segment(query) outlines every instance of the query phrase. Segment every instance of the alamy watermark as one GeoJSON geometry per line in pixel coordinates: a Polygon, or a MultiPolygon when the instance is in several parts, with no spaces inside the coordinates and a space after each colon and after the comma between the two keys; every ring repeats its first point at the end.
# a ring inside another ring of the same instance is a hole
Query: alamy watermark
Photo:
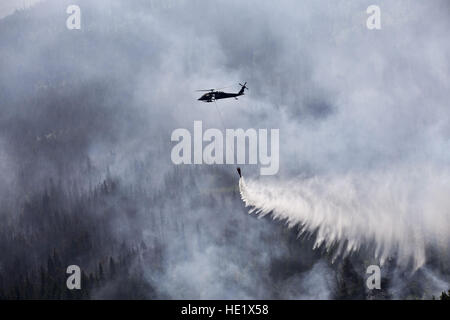
{"type": "Polygon", "coordinates": [[[72,30],[80,30],[81,28],[81,10],[79,6],[77,5],[71,5],[67,7],[66,12],[69,15],[66,21],[66,25],[67,29],[72,30]]]}
{"type": "Polygon", "coordinates": [[[71,290],[77,289],[77,290],[81,289],[81,270],[79,266],[75,265],[71,265],[67,267],[66,273],[71,275],[67,278],[66,285],[69,290],[71,290]]]}
{"type": "Polygon", "coordinates": [[[367,29],[372,30],[380,30],[381,28],[381,10],[379,6],[377,5],[371,5],[367,8],[366,13],[370,15],[366,21],[366,25],[367,29]]]}
{"type": "Polygon", "coordinates": [[[366,285],[369,290],[377,289],[381,289],[381,270],[379,266],[377,265],[369,265],[366,271],[366,274],[370,274],[366,281],[366,285]]]}
{"type": "Polygon", "coordinates": [[[203,132],[203,125],[202,121],[194,121],[193,135],[188,129],[180,128],[173,130],[171,137],[171,141],[178,142],[172,149],[171,154],[171,159],[174,164],[245,164],[260,165],[260,175],[274,175],[278,173],[279,167],[279,129],[270,129],[270,138],[268,133],[268,129],[226,129],[224,134],[220,129],[210,128],[203,132]]]}

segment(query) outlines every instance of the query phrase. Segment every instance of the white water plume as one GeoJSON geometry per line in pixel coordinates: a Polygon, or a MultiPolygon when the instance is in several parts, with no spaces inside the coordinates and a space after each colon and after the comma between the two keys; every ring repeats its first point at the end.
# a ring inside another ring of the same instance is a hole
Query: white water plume
{"type": "Polygon", "coordinates": [[[328,250],[333,249],[334,257],[345,256],[360,249],[374,246],[375,257],[382,264],[390,257],[396,258],[400,265],[412,266],[415,271],[427,261],[427,249],[432,247],[441,252],[447,252],[449,242],[450,218],[450,172],[427,167],[419,169],[406,168],[389,171],[340,175],[317,176],[309,178],[299,178],[286,181],[246,180],[242,177],[239,182],[241,197],[247,207],[251,207],[250,211],[262,216],[270,214],[276,219],[285,220],[289,228],[298,227],[301,233],[316,233],[314,249],[323,246],[328,250]]]}

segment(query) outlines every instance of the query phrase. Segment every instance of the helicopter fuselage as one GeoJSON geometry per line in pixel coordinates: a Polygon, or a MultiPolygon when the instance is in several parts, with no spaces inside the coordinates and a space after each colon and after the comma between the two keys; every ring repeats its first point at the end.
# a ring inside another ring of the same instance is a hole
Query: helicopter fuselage
{"type": "Polygon", "coordinates": [[[247,82],[243,83],[245,84],[238,83],[241,87],[240,91],[236,93],[228,93],[220,91],[216,89],[204,90],[196,90],[199,91],[209,91],[203,95],[198,99],[199,101],[208,102],[212,102],[216,100],[230,98],[235,98],[237,101],[237,97],[244,95],[244,91],[249,89],[246,86],[247,82]]]}
{"type": "Polygon", "coordinates": [[[215,100],[223,99],[228,98],[236,98],[239,96],[243,95],[243,93],[228,93],[220,91],[213,91],[205,94],[198,99],[200,101],[208,102],[212,102],[215,100]]]}

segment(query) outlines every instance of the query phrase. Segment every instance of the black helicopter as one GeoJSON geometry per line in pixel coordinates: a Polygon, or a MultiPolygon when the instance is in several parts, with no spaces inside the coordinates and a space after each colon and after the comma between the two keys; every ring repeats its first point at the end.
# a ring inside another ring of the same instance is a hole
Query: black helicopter
{"type": "Polygon", "coordinates": [[[246,88],[248,91],[248,87],[246,86],[247,82],[246,81],[243,85],[240,83],[238,84],[242,87],[238,93],[228,93],[220,91],[218,91],[218,89],[196,90],[199,92],[206,91],[209,93],[206,93],[197,100],[201,101],[208,102],[213,102],[216,100],[228,98],[233,98],[233,97],[237,100],[238,98],[236,97],[244,95],[244,92],[246,88]]]}

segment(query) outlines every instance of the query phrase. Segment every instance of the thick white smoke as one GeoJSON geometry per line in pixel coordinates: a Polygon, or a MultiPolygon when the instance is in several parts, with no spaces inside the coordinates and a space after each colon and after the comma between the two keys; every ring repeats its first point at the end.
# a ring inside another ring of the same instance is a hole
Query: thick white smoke
{"type": "Polygon", "coordinates": [[[251,207],[250,211],[262,216],[270,214],[276,219],[286,220],[288,227],[298,226],[300,233],[316,233],[314,248],[324,246],[334,252],[334,257],[343,256],[364,248],[374,248],[374,255],[382,264],[390,257],[397,259],[400,265],[409,266],[415,270],[423,266],[427,258],[427,249],[432,249],[445,253],[449,243],[450,217],[450,171],[427,167],[428,168],[406,168],[368,173],[352,173],[344,175],[332,175],[293,179],[289,181],[246,180],[242,177],[239,183],[241,196],[246,206],[251,207]]]}
{"type": "Polygon", "coordinates": [[[35,5],[39,2],[44,1],[42,0],[20,0],[22,1],[14,0],[10,0],[8,1],[1,1],[0,4],[0,19],[1,19],[13,13],[17,10],[21,10],[29,8],[34,5],[35,5]]]}

